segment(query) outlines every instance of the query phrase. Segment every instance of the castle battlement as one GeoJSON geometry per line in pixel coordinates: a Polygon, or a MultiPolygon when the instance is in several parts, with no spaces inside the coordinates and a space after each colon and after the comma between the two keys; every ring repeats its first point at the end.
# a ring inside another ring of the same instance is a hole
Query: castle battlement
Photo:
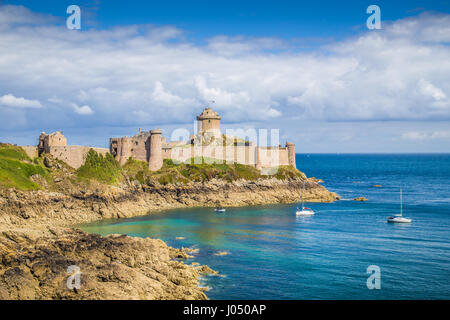
{"type": "Polygon", "coordinates": [[[141,131],[133,137],[110,138],[110,151],[122,165],[130,158],[149,162],[149,170],[157,170],[161,168],[163,159],[170,159],[176,162],[184,162],[189,159],[199,157],[212,158],[225,163],[239,163],[254,166],[259,169],[283,165],[291,165],[295,167],[295,145],[289,142],[283,147],[258,147],[254,141],[247,141],[234,137],[227,136],[220,132],[220,126],[221,116],[210,107],[206,107],[197,117],[198,125],[198,133],[190,136],[189,141],[175,141],[167,142],[160,129],[148,131],[141,131]]]}
{"type": "MultiPolygon", "coordinates": [[[[176,162],[184,162],[192,158],[211,158],[218,162],[222,161],[228,164],[237,163],[254,166],[259,169],[275,167],[281,165],[290,165],[296,167],[295,160],[295,147],[293,143],[287,142],[285,147],[259,146],[253,141],[248,141],[220,133],[220,115],[208,106],[197,116],[198,126],[198,133],[190,136],[189,141],[168,141],[162,136],[162,132],[160,128],[147,131],[140,130],[136,135],[116,138],[110,138],[109,149],[99,148],[92,148],[99,153],[103,154],[110,152],[121,165],[125,164],[130,158],[148,162],[149,170],[158,171],[162,166],[164,159],[170,159],[176,162]]],[[[51,134],[41,133],[37,149],[37,154],[48,153],[76,168],[84,164],[86,154],[91,148],[86,146],[67,146],[67,140],[60,130],[51,134]]],[[[28,147],[27,152],[34,153],[28,147]]]]}

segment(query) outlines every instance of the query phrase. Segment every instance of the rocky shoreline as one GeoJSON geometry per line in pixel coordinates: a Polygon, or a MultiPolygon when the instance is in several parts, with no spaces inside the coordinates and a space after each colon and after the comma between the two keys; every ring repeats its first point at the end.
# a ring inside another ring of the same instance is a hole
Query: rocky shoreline
{"type": "MultiPolygon", "coordinates": [[[[229,182],[213,179],[209,181],[181,184],[144,186],[134,181],[116,187],[93,182],[85,189],[61,189],[65,192],[2,190],[0,196],[0,299],[207,299],[204,288],[199,287],[199,277],[201,273],[215,273],[206,266],[188,265],[179,260],[189,258],[188,250],[168,247],[163,241],[156,239],[140,239],[121,235],[101,236],[88,234],[76,229],[75,225],[106,219],[123,218],[149,214],[156,211],[178,208],[208,206],[242,206],[298,202],[303,179],[278,180],[274,178],[252,181],[240,180],[229,182]],[[67,267],[72,265],[79,267],[81,271],[81,289],[69,290],[66,285],[67,267]]],[[[313,202],[331,202],[337,200],[338,196],[317,183],[314,179],[308,179],[305,190],[305,200],[313,202]]]]}
{"type": "MultiPolygon", "coordinates": [[[[64,193],[42,191],[20,191],[12,189],[7,190],[0,194],[0,209],[3,214],[0,217],[0,225],[44,224],[48,226],[73,226],[77,224],[86,223],[107,219],[124,218],[143,215],[156,211],[179,208],[196,207],[233,207],[282,203],[293,203],[299,201],[303,180],[297,179],[286,181],[273,178],[250,181],[241,180],[230,182],[226,182],[214,179],[207,182],[172,185],[143,186],[135,182],[124,186],[111,186],[93,182],[89,189],[69,190],[64,193]]],[[[305,186],[305,201],[312,202],[333,202],[340,197],[314,181],[308,181],[305,186]]]]}

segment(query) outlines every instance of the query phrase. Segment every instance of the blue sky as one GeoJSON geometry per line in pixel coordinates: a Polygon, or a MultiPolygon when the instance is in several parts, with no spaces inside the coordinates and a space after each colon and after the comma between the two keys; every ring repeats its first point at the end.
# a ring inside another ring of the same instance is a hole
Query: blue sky
{"type": "Polygon", "coordinates": [[[449,12],[450,6],[449,1],[441,0],[436,1],[416,0],[379,1],[352,0],[340,1],[260,0],[229,0],[225,1],[209,0],[167,0],[163,1],[121,0],[94,1],[38,0],[18,1],[10,0],[2,3],[21,4],[36,12],[47,13],[57,16],[66,17],[65,10],[70,4],[78,4],[84,10],[92,14],[89,18],[89,25],[99,28],[106,28],[119,25],[142,24],[158,24],[163,25],[170,24],[189,31],[189,36],[199,40],[219,34],[231,35],[266,36],[273,36],[285,38],[308,37],[339,38],[353,34],[363,27],[368,16],[365,11],[369,5],[376,4],[382,8],[382,20],[395,20],[415,15],[419,12],[426,11],[449,12]]]}
{"type": "Polygon", "coordinates": [[[279,128],[282,142],[290,140],[296,143],[298,152],[448,152],[450,148],[450,7],[449,1],[217,1],[55,1],[0,1],[0,114],[5,124],[0,130],[0,141],[32,145],[40,131],[63,130],[71,143],[106,147],[110,136],[133,135],[138,128],[149,129],[160,126],[169,140],[173,130],[182,127],[192,130],[192,120],[210,100],[215,100],[225,128],[279,128]],[[82,31],[65,29],[66,9],[69,4],[79,4],[82,10],[82,31]],[[366,8],[375,3],[381,8],[382,30],[368,30],[366,8]]]}

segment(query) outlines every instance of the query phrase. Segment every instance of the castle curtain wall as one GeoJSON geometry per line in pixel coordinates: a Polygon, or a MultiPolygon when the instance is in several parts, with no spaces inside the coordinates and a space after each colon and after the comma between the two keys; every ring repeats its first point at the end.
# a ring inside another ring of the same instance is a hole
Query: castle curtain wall
{"type": "Polygon", "coordinates": [[[171,152],[171,159],[177,162],[184,162],[191,158],[204,157],[217,159],[229,164],[238,163],[247,165],[256,166],[256,153],[257,147],[253,146],[208,146],[188,145],[183,146],[177,146],[172,148],[171,152]]]}
{"type": "Polygon", "coordinates": [[[281,165],[289,165],[289,159],[288,152],[287,148],[271,147],[258,147],[258,165],[263,168],[274,167],[281,165]]]}
{"type": "Polygon", "coordinates": [[[85,146],[51,146],[48,153],[57,159],[61,160],[65,162],[70,166],[77,169],[83,165],[86,159],[86,155],[91,148],[98,153],[104,155],[110,151],[105,148],[93,148],[85,146]]]}
{"type": "MultiPolygon", "coordinates": [[[[221,161],[228,164],[238,163],[253,166],[259,169],[263,168],[274,167],[281,165],[295,165],[295,145],[287,142],[286,147],[258,147],[253,143],[243,143],[235,137],[230,136],[225,138],[220,134],[220,116],[210,108],[206,108],[197,118],[198,129],[199,135],[194,135],[187,141],[168,142],[161,136],[161,143],[155,144],[153,147],[151,132],[156,131],[140,132],[137,136],[111,139],[111,150],[117,148],[117,154],[116,158],[123,166],[130,157],[138,160],[150,162],[152,151],[154,155],[158,154],[163,159],[171,159],[176,163],[185,162],[192,158],[209,158],[221,161]],[[225,139],[227,144],[226,146],[217,145],[218,139],[225,139]],[[229,139],[234,139],[234,143],[229,143],[229,139]]],[[[158,134],[161,135],[160,129],[158,129],[158,134]]]]}

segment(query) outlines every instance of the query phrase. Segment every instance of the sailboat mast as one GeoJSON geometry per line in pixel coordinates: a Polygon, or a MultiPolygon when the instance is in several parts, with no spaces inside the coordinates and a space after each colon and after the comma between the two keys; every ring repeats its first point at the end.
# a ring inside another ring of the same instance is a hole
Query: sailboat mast
{"type": "Polygon", "coordinates": [[[401,209],[400,216],[402,216],[402,190],[400,187],[400,201],[401,201],[400,205],[401,209]]]}

